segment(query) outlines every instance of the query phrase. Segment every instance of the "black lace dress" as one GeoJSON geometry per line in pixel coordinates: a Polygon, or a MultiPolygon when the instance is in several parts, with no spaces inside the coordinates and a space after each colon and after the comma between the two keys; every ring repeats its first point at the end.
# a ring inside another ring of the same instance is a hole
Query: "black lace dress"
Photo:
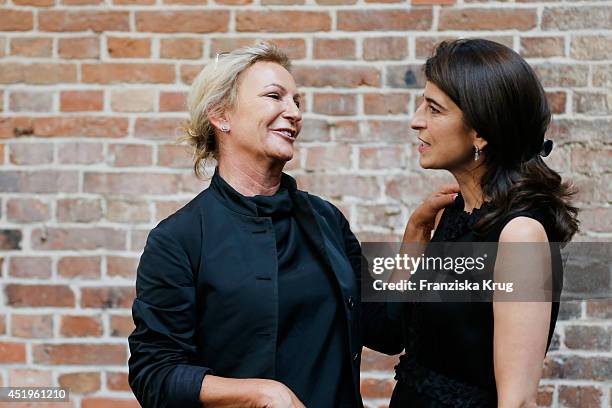
{"type": "MultiPolygon", "coordinates": [[[[430,303],[402,303],[400,313],[403,329],[403,340],[406,351],[396,368],[396,384],[389,408],[425,408],[470,407],[486,408],[498,406],[493,361],[493,308],[491,302],[453,303],[446,302],[430,303]]],[[[538,220],[545,227],[550,241],[555,241],[549,228],[551,221],[545,209],[532,210],[516,214],[501,220],[486,235],[477,235],[471,227],[490,209],[486,205],[469,213],[463,211],[464,201],[459,195],[454,203],[445,209],[431,242],[498,242],[501,230],[515,216],[526,216],[538,220]]],[[[554,301],[552,308],[548,342],[550,344],[560,305],[554,301]]],[[[555,268],[560,264],[560,253],[552,252],[555,268]]],[[[553,285],[559,284],[553,276],[553,285]]]]}

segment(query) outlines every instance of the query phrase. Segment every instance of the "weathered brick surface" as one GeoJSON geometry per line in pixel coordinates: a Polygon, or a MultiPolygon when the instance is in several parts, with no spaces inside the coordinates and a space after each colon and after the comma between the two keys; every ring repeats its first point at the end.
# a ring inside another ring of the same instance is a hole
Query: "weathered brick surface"
{"type": "MultiPolygon", "coordinates": [[[[304,95],[304,124],[294,159],[286,167],[304,189],[332,200],[344,212],[360,240],[399,240],[410,211],[438,185],[451,180],[446,174],[420,170],[415,133],[409,129],[410,117],[419,102],[425,81],[421,66],[438,41],[462,37],[484,37],[508,45],[527,58],[543,81],[554,117],[548,136],[557,143],[548,163],[577,185],[581,224],[580,240],[609,242],[612,237],[611,141],[612,127],[612,6],[608,0],[594,2],[535,0],[497,1],[475,0],[147,0],[0,0],[0,300],[5,308],[0,315],[0,359],[0,386],[57,385],[68,387],[77,398],[63,407],[137,407],[127,384],[127,348],[125,340],[134,327],[130,313],[138,260],[150,228],[192,199],[207,183],[191,176],[191,150],[175,143],[185,119],[187,89],[202,67],[220,53],[264,38],[282,47],[294,61],[294,76],[304,95]]],[[[536,401],[543,407],[611,407],[612,302],[603,300],[564,303],[536,401]]],[[[362,390],[367,408],[386,407],[394,383],[392,371],[397,359],[365,349],[362,360],[362,390]]]]}

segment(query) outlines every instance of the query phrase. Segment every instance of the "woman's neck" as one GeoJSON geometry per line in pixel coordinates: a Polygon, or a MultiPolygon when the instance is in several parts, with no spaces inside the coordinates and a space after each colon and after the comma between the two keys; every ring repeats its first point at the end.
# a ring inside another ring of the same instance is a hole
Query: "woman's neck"
{"type": "Polygon", "coordinates": [[[459,186],[464,203],[464,211],[471,213],[473,210],[481,207],[485,200],[480,183],[482,173],[477,169],[473,169],[469,171],[456,171],[452,172],[459,186]]]}
{"type": "Polygon", "coordinates": [[[240,157],[226,157],[219,161],[218,166],[219,175],[231,186],[237,191],[244,196],[267,195],[274,195],[279,189],[283,166],[267,166],[250,163],[249,159],[244,159],[240,157]]]}

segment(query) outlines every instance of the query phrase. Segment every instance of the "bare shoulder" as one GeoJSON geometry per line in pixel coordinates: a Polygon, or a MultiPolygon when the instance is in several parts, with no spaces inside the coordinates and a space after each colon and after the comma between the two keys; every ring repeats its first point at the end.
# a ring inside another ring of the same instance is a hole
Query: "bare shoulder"
{"type": "Polygon", "coordinates": [[[520,216],[513,219],[506,224],[502,230],[500,235],[499,242],[548,242],[547,234],[543,225],[538,221],[530,217],[520,216]]]}

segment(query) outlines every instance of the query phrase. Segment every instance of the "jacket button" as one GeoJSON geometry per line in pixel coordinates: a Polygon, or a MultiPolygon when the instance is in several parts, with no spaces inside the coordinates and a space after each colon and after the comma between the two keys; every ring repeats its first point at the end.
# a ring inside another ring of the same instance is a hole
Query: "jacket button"
{"type": "Polygon", "coordinates": [[[347,299],[347,304],[349,309],[352,310],[354,308],[355,302],[353,297],[351,296],[350,295],[347,299]]]}
{"type": "Polygon", "coordinates": [[[355,353],[353,356],[353,360],[356,361],[357,361],[358,357],[359,357],[359,353],[355,353]]]}

